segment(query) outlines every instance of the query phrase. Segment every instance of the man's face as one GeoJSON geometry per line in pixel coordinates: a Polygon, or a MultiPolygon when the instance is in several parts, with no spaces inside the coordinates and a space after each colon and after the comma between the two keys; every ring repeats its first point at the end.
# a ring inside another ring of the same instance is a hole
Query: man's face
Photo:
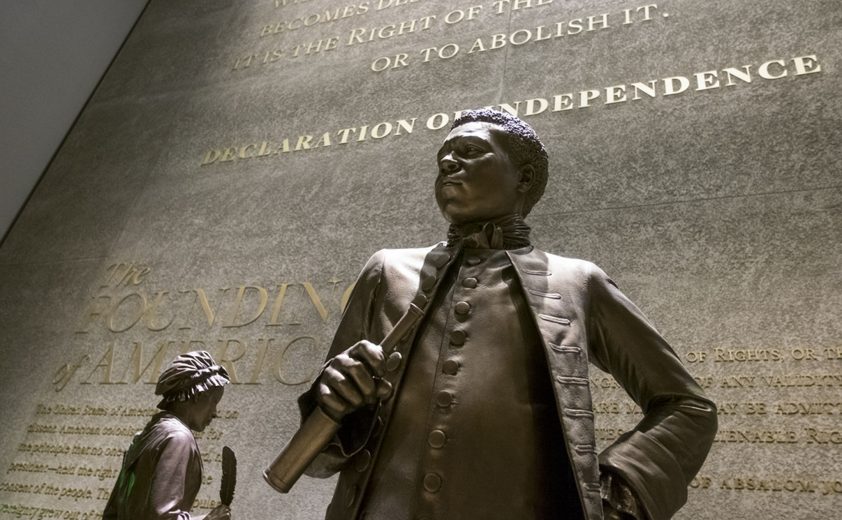
{"type": "Polygon", "coordinates": [[[221,387],[214,387],[206,391],[199,393],[196,397],[191,411],[193,412],[193,424],[189,426],[194,430],[200,432],[206,428],[217,415],[217,406],[222,397],[225,389],[221,387]]]}
{"type": "Polygon", "coordinates": [[[445,140],[437,155],[438,175],[435,184],[436,200],[443,214],[451,221],[457,224],[486,220],[522,211],[523,191],[520,187],[520,173],[512,163],[501,139],[502,129],[497,125],[481,122],[469,122],[452,130],[445,140]]]}

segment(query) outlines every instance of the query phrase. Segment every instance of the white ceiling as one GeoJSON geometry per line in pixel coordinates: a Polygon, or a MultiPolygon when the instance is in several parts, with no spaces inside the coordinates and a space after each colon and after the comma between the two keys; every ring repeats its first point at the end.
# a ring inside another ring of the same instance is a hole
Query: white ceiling
{"type": "Polygon", "coordinates": [[[50,0],[3,0],[0,4],[0,152],[0,238],[4,236],[52,157],[146,4],[148,0],[76,0],[69,2],[50,0]]]}

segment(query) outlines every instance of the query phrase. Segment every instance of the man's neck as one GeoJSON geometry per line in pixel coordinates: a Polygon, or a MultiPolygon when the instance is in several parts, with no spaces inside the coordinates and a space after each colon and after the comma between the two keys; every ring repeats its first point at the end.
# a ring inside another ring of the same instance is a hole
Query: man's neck
{"type": "Polygon", "coordinates": [[[530,245],[529,237],[530,229],[519,214],[512,214],[484,221],[459,224],[451,224],[448,233],[448,245],[455,245],[459,243],[468,248],[514,249],[530,245]]]}

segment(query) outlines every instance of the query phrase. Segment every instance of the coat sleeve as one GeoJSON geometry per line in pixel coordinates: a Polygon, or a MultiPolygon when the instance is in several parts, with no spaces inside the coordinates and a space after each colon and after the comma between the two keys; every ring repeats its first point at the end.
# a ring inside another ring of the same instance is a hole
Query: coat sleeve
{"type": "Polygon", "coordinates": [[[150,513],[150,517],[143,520],[190,520],[191,516],[189,511],[195,499],[201,484],[201,464],[194,440],[186,434],[175,434],[166,440],[160,448],[161,452],[155,470],[149,490],[148,505],[147,509],[150,513]]]}
{"type": "MultiPolygon", "coordinates": [[[[128,450],[123,455],[123,459],[121,465],[121,469],[103,513],[102,520],[119,520],[121,504],[123,505],[134,484],[134,479],[133,470],[129,467],[128,458],[128,450]]],[[[137,434],[133,439],[133,444],[137,438],[137,434]]]]}
{"type": "Polygon", "coordinates": [[[703,463],[712,444],[717,427],[716,408],[682,365],[677,355],[642,313],[601,270],[594,266],[588,280],[589,308],[588,327],[591,361],[601,369],[611,374],[643,411],[644,417],[634,429],[625,433],[599,455],[601,469],[621,477],[633,489],[649,520],[667,520],[686,502],[688,485],[703,463]]]}
{"type": "Polygon", "coordinates": [[[118,499],[120,478],[123,478],[123,472],[121,472],[120,476],[115,484],[105,508],[102,516],[102,520],[118,520],[117,501],[118,499]]]}
{"type": "MultiPolygon", "coordinates": [[[[369,259],[356,281],[327,355],[325,363],[357,342],[370,337],[370,326],[374,305],[382,274],[385,251],[379,251],[369,259]]],[[[366,407],[345,417],[339,433],[305,471],[308,476],[325,479],[340,470],[354,452],[365,444],[376,411],[366,407]]],[[[299,397],[298,402],[303,422],[316,407],[316,383],[321,374],[321,370],[309,390],[299,397]]]]}

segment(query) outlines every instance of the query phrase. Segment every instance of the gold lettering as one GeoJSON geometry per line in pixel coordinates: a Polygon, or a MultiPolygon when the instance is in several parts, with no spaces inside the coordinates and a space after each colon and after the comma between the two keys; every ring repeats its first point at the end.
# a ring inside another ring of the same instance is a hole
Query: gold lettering
{"type": "Polygon", "coordinates": [[[294,345],[301,345],[301,347],[310,351],[309,353],[299,353],[298,358],[310,359],[315,352],[316,340],[313,336],[301,336],[290,341],[284,348],[279,356],[275,367],[274,374],[278,382],[290,386],[294,386],[310,382],[315,375],[319,367],[315,367],[299,379],[290,379],[284,368],[288,365],[298,366],[300,363],[288,360],[288,356],[295,355],[294,345]]]}
{"type": "Polygon", "coordinates": [[[301,285],[303,285],[310,299],[310,300],[320,316],[323,322],[327,322],[328,315],[328,311],[323,304],[317,292],[313,286],[311,282],[305,282],[301,285]]]}
{"type": "Polygon", "coordinates": [[[605,13],[600,15],[588,17],[588,32],[600,29],[605,29],[609,28],[608,21],[608,15],[609,14],[605,13]]]}
{"type": "Polygon", "coordinates": [[[259,378],[265,363],[268,350],[274,338],[267,339],[260,338],[258,341],[258,358],[253,367],[250,379],[246,384],[259,384],[259,378]]]}
{"type": "Polygon", "coordinates": [[[827,360],[835,360],[842,359],[842,347],[836,347],[834,348],[825,348],[821,349],[822,354],[824,355],[827,360]]]}
{"type": "MultiPolygon", "coordinates": [[[[216,313],[212,307],[203,288],[196,288],[196,289],[180,291],[182,293],[186,293],[193,292],[195,295],[193,308],[198,303],[202,310],[207,321],[209,327],[212,327],[215,321],[216,313]]],[[[221,292],[227,292],[230,288],[221,288],[221,292]]],[[[189,327],[181,327],[184,328],[191,328],[189,327]]]]}
{"type": "Polygon", "coordinates": [[[356,128],[347,128],[340,130],[336,133],[340,136],[340,139],[339,143],[342,144],[347,144],[349,138],[349,134],[356,131],[356,128]]]}
{"type": "Polygon", "coordinates": [[[768,349],[764,348],[744,349],[736,349],[714,348],[714,362],[741,362],[764,361],[780,361],[784,359],[783,353],[779,349],[775,348],[768,349]]]}
{"type": "Polygon", "coordinates": [[[657,94],[656,85],[657,80],[652,80],[647,83],[642,83],[638,82],[632,83],[632,88],[634,89],[634,93],[633,100],[638,100],[642,99],[639,92],[642,92],[651,98],[655,98],[657,94]]]}
{"type": "Polygon", "coordinates": [[[312,135],[299,135],[294,151],[299,151],[305,149],[311,149],[311,144],[313,137],[312,135]]]}
{"type": "Polygon", "coordinates": [[[230,318],[227,323],[222,325],[223,328],[232,328],[245,326],[250,324],[257,320],[264,312],[268,299],[268,292],[264,287],[250,286],[241,286],[238,291],[230,318]],[[243,306],[243,302],[247,293],[257,291],[259,302],[257,308],[250,317],[244,318],[243,321],[238,321],[243,306]]]}
{"type": "Polygon", "coordinates": [[[254,156],[254,152],[257,148],[257,145],[252,143],[253,144],[248,144],[240,148],[238,155],[239,159],[245,159],[250,158],[254,156]]]}
{"type": "Polygon", "coordinates": [[[627,101],[626,94],[626,85],[617,85],[605,88],[606,94],[606,99],[605,104],[610,104],[627,101]]]}
{"type": "Polygon", "coordinates": [[[526,109],[524,113],[525,116],[530,116],[539,114],[545,111],[549,106],[548,100],[541,98],[534,98],[526,101],[526,109]]]}
{"type": "Polygon", "coordinates": [[[392,124],[388,122],[382,122],[372,127],[371,132],[371,137],[375,139],[379,139],[384,137],[391,133],[392,129],[392,124]]]}
{"type": "Polygon", "coordinates": [[[838,445],[842,444],[842,430],[830,430],[814,428],[805,428],[804,431],[807,437],[807,444],[829,444],[838,445]]]}
{"type": "Polygon", "coordinates": [[[99,369],[103,369],[103,377],[99,384],[114,384],[111,378],[113,369],[114,357],[114,344],[108,346],[106,351],[90,372],[87,378],[80,383],[83,384],[91,384],[90,380],[99,369]]]}
{"type": "Polygon", "coordinates": [[[596,99],[600,96],[599,90],[585,90],[579,92],[579,108],[582,108],[590,106],[591,102],[596,99]]]}
{"type": "Polygon", "coordinates": [[[85,311],[84,320],[80,328],[76,333],[83,334],[90,332],[90,326],[98,319],[107,316],[111,301],[111,297],[106,295],[99,295],[92,298],[92,302],[85,311]]]}
{"type": "Polygon", "coordinates": [[[720,482],[720,488],[723,489],[741,491],[762,491],[766,492],[770,491],[805,492],[814,493],[817,489],[817,483],[813,480],[809,479],[791,478],[771,478],[752,476],[739,476],[725,479],[720,482]]]}
{"type": "Polygon", "coordinates": [[[237,157],[237,147],[230,147],[223,150],[222,155],[219,162],[227,162],[234,161],[237,157]]]}
{"type": "Polygon", "coordinates": [[[726,76],[726,86],[733,86],[736,84],[733,80],[735,77],[745,83],[751,83],[752,79],[750,71],[750,65],[745,65],[741,70],[737,68],[728,68],[722,69],[726,76]]]}
{"type": "Polygon", "coordinates": [[[795,76],[821,72],[822,70],[820,64],[818,64],[816,55],[808,55],[806,56],[797,57],[792,60],[795,66],[796,71],[795,76]]]}
{"type": "Polygon", "coordinates": [[[554,99],[554,105],[553,110],[554,112],[561,111],[569,110],[574,107],[573,100],[573,93],[566,93],[568,94],[555,95],[553,99],[554,99]]]}
{"type": "Polygon", "coordinates": [[[272,154],[273,153],[271,148],[272,148],[267,141],[262,141],[260,145],[260,148],[257,154],[257,157],[264,157],[272,154]]]}
{"type": "Polygon", "coordinates": [[[690,81],[686,77],[680,76],[676,76],[667,78],[663,79],[664,87],[664,96],[680,94],[688,89],[690,85],[690,81]]]}
{"type": "Polygon", "coordinates": [[[237,375],[236,368],[234,363],[243,357],[246,352],[246,347],[239,340],[233,339],[227,340],[219,340],[219,343],[223,345],[219,357],[219,364],[225,367],[229,375],[232,384],[239,384],[239,380],[237,375]],[[237,348],[234,353],[229,353],[229,349],[233,343],[237,348]]]}
{"type": "Polygon", "coordinates": [[[162,325],[155,325],[154,322],[158,314],[158,310],[164,298],[169,292],[167,291],[158,291],[151,305],[146,308],[144,315],[145,323],[148,329],[155,332],[162,331],[169,327],[173,322],[175,318],[171,317],[169,321],[162,325]]]}
{"type": "Polygon", "coordinates": [[[287,288],[290,284],[285,283],[278,286],[278,293],[273,304],[272,308],[269,322],[266,326],[277,326],[281,325],[278,320],[281,311],[283,307],[283,304],[286,293],[287,288]]]}
{"type": "Polygon", "coordinates": [[[402,128],[407,134],[411,134],[413,131],[415,123],[417,118],[413,117],[412,119],[408,121],[404,119],[397,120],[397,129],[394,135],[402,135],[401,132],[402,128]]]}
{"type": "Polygon", "coordinates": [[[77,363],[68,363],[60,367],[54,375],[52,382],[55,391],[58,392],[64,389],[78,369],[82,366],[82,364],[90,360],[89,355],[83,355],[77,363]]]}
{"type": "Polygon", "coordinates": [[[696,90],[701,91],[710,89],[715,88],[719,88],[720,85],[717,73],[716,71],[707,71],[701,72],[695,74],[697,86],[696,90]]]}
{"type": "Polygon", "coordinates": [[[582,19],[574,19],[567,23],[568,28],[567,35],[573,35],[578,34],[582,32],[584,28],[582,24],[582,19]]]}
{"type": "Polygon", "coordinates": [[[320,147],[329,146],[331,145],[331,141],[329,132],[324,132],[326,133],[323,133],[319,140],[316,144],[315,147],[320,147]]]}
{"type": "Polygon", "coordinates": [[[341,312],[344,312],[353,291],[356,281],[346,288],[341,297],[340,308],[341,306],[341,312]]]}
{"type": "Polygon", "coordinates": [[[486,48],[485,48],[481,38],[477,38],[474,43],[469,50],[468,53],[469,54],[476,52],[482,52],[486,51],[486,48]]]}
{"type": "Polygon", "coordinates": [[[758,69],[758,73],[762,78],[770,80],[779,79],[787,76],[788,72],[786,68],[784,60],[770,60],[760,65],[758,69]],[[774,74],[769,71],[769,68],[773,65],[778,65],[782,70],[778,74],[774,74]]]}
{"type": "Polygon", "coordinates": [[[108,329],[112,332],[119,333],[127,331],[140,321],[146,312],[147,302],[145,294],[139,293],[130,293],[117,302],[114,308],[110,313],[108,318],[107,325],[108,329]],[[136,300],[136,309],[133,315],[129,315],[129,319],[122,325],[117,324],[115,319],[117,315],[124,303],[132,300],[136,300]]]}
{"type": "Polygon", "coordinates": [[[147,364],[143,366],[143,348],[141,342],[135,342],[129,364],[121,379],[124,382],[138,383],[146,372],[148,376],[146,383],[153,384],[156,382],[158,376],[161,372],[161,367],[165,359],[168,347],[174,342],[169,341],[161,343],[147,364]],[[132,370],[130,379],[127,378],[130,368],[132,370]]]}
{"type": "Polygon", "coordinates": [[[536,30],[536,36],[534,41],[536,42],[548,40],[548,39],[552,38],[552,34],[543,32],[548,28],[545,26],[539,26],[536,30]]]}

